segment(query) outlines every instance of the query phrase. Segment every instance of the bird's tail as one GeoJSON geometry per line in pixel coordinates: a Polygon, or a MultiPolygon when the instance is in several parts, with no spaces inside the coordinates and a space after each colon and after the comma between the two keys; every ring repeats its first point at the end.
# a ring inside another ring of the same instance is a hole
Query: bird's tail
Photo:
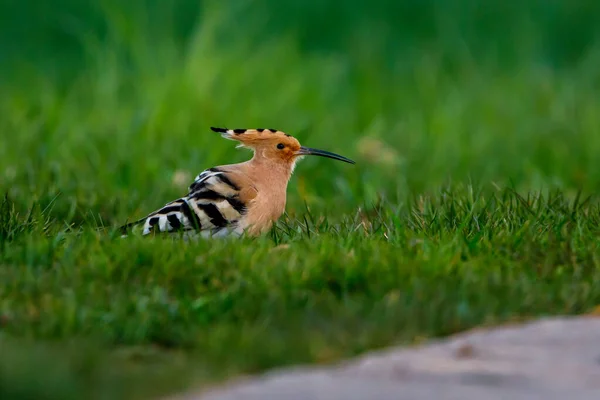
{"type": "Polygon", "coordinates": [[[128,234],[130,230],[136,226],[137,226],[144,222],[146,218],[141,218],[141,219],[131,222],[121,226],[119,229],[121,233],[121,237],[127,237],[128,234]]]}

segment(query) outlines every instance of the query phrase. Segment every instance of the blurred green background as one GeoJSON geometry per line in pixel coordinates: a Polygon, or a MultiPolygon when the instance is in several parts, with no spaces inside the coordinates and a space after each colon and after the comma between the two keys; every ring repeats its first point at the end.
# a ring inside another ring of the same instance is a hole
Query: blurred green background
{"type": "Polygon", "coordinates": [[[530,315],[582,312],[598,303],[598,202],[572,204],[576,192],[596,193],[600,184],[600,1],[413,0],[409,1],[238,0],[224,1],[158,0],[4,0],[0,2],[0,191],[9,197],[0,211],[0,398],[81,398],[93,392],[100,398],[119,398],[137,378],[143,390],[153,392],[154,374],[162,375],[171,391],[181,369],[209,380],[297,362],[325,362],[401,341],[456,332],[476,325],[530,315]],[[210,131],[209,126],[278,128],[296,136],[303,144],[339,153],[358,161],[354,166],[314,157],[305,159],[297,168],[288,191],[288,235],[236,244],[202,242],[190,248],[159,240],[114,241],[96,227],[113,227],[140,217],[184,193],[195,174],[208,167],[245,160],[251,155],[210,131]],[[538,201],[507,194],[494,200],[479,194],[509,186],[524,192],[559,188],[557,197],[538,201]],[[65,350],[73,339],[98,339],[96,350],[65,350]],[[36,202],[47,211],[32,222],[26,211],[36,202]],[[58,351],[23,342],[55,339],[58,351]],[[104,359],[103,345],[117,352],[116,358],[104,359]],[[180,355],[190,352],[193,364],[178,363],[180,355]],[[383,198],[384,209],[372,209],[383,198]]]}
{"type": "Polygon", "coordinates": [[[341,153],[359,161],[356,169],[323,160],[306,160],[296,174],[290,194],[290,213],[307,203],[325,209],[333,203],[345,212],[384,195],[394,201],[454,181],[510,184],[525,190],[551,187],[596,190],[600,184],[600,119],[598,115],[600,4],[594,1],[396,1],[206,1],[112,0],[80,1],[4,0],[0,6],[0,55],[2,63],[0,101],[0,183],[17,203],[25,207],[32,195],[47,203],[61,192],[53,210],[58,218],[78,223],[89,213],[111,225],[140,215],[183,193],[192,176],[211,165],[240,161],[250,156],[212,134],[208,126],[247,127],[271,126],[297,135],[303,143],[341,153]]]}

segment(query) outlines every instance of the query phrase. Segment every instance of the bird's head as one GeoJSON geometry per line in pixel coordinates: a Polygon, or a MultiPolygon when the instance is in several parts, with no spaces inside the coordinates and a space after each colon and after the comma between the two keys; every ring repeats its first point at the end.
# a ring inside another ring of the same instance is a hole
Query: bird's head
{"type": "Polygon", "coordinates": [[[353,164],[356,162],[337,154],[322,150],[302,146],[298,140],[292,136],[276,129],[228,129],[211,127],[212,131],[220,133],[222,137],[240,142],[239,146],[249,148],[253,150],[256,157],[281,163],[293,167],[296,161],[302,157],[308,155],[315,155],[334,159],[353,164]]]}

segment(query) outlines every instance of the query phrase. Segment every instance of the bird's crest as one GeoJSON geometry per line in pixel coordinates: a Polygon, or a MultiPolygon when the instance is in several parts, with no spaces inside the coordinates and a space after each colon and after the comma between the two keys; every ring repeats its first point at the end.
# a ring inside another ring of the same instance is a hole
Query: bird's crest
{"type": "Polygon", "coordinates": [[[266,128],[246,129],[242,128],[232,129],[213,127],[210,129],[215,132],[220,133],[222,137],[231,140],[235,140],[240,142],[249,144],[253,142],[275,140],[278,138],[292,138],[292,136],[282,131],[272,128],[264,129],[266,128]]]}
{"type": "Polygon", "coordinates": [[[300,142],[294,137],[282,131],[275,129],[232,129],[211,127],[212,131],[220,133],[222,137],[240,142],[237,147],[245,147],[250,148],[256,151],[260,149],[259,153],[261,158],[283,161],[289,163],[293,167],[298,159],[306,155],[314,155],[326,157],[354,164],[353,161],[337,154],[322,150],[301,146],[300,142]]]}
{"type": "Polygon", "coordinates": [[[275,129],[266,129],[262,128],[252,129],[231,129],[211,127],[212,131],[220,133],[222,137],[239,142],[238,148],[243,147],[249,148],[255,150],[258,148],[268,148],[268,154],[264,155],[276,158],[292,159],[301,146],[298,140],[292,136],[282,131],[275,129]]]}

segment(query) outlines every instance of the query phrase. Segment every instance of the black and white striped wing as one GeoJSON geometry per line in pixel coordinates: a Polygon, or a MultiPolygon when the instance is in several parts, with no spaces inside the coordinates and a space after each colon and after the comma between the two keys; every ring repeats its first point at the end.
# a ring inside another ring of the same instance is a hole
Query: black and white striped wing
{"type": "Polygon", "coordinates": [[[201,172],[190,186],[188,195],[167,204],[160,209],[150,214],[138,222],[143,222],[143,235],[161,232],[168,232],[195,231],[206,237],[211,236],[226,236],[230,234],[239,235],[243,234],[243,226],[240,221],[246,212],[246,206],[240,199],[240,188],[227,176],[231,173],[215,168],[211,168],[201,172]]]}

